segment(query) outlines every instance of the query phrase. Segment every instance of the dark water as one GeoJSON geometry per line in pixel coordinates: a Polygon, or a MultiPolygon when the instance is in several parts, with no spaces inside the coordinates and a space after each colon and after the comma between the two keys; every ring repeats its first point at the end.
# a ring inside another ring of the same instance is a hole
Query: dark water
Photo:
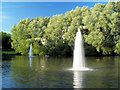
{"type": "Polygon", "coordinates": [[[87,67],[91,68],[95,68],[94,69],[93,71],[71,71],[68,69],[72,68],[72,58],[48,57],[36,57],[30,58],[26,56],[5,56],[1,58],[3,59],[2,63],[2,87],[5,88],[118,88],[118,77],[119,77],[118,73],[118,69],[120,69],[120,65],[118,68],[118,64],[120,63],[120,58],[119,56],[111,57],[86,57],[86,59],[87,67]]]}

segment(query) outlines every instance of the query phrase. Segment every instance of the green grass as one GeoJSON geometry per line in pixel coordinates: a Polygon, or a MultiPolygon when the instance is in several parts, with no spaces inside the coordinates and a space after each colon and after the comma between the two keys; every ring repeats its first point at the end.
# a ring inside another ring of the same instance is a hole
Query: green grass
{"type": "Polygon", "coordinates": [[[20,53],[13,51],[2,51],[2,55],[16,55],[20,54],[20,53]]]}

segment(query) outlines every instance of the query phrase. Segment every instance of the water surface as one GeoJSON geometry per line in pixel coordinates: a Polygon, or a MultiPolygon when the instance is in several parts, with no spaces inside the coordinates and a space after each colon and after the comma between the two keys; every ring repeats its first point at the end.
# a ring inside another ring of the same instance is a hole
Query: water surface
{"type": "Polygon", "coordinates": [[[95,69],[92,71],[72,71],[68,69],[72,68],[72,56],[71,58],[55,57],[40,57],[38,56],[30,58],[27,56],[3,56],[2,59],[2,87],[5,88],[118,88],[118,68],[120,69],[120,67],[118,67],[119,62],[120,62],[120,58],[119,56],[109,57],[88,57],[84,58],[86,59],[87,67],[95,69]]]}

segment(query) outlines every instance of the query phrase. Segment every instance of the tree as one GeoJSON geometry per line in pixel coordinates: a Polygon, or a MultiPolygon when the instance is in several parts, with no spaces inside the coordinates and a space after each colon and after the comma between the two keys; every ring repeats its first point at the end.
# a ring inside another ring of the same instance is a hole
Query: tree
{"type": "Polygon", "coordinates": [[[62,15],[57,15],[53,16],[50,20],[46,29],[45,30],[45,36],[44,34],[45,42],[45,47],[47,50],[48,54],[53,55],[64,55],[68,53],[69,51],[69,46],[68,46],[66,41],[64,40],[65,38],[64,39],[63,34],[65,33],[64,26],[65,28],[65,23],[64,16],[62,15]]]}
{"type": "MultiPolygon", "coordinates": [[[[15,26],[15,24],[11,30],[12,34],[12,40],[13,40],[12,44],[12,48],[13,48],[18,52],[19,52],[24,55],[28,54],[29,52],[29,48],[31,43],[33,43],[33,53],[37,54],[35,53],[40,54],[41,52],[41,50],[36,51],[36,47],[34,46],[41,45],[42,48],[44,48],[41,42],[44,32],[44,31],[47,26],[48,21],[49,23],[49,17],[45,17],[45,18],[40,17],[38,18],[37,16],[37,18],[30,20],[29,18],[22,20],[18,23],[19,24],[15,26]],[[34,39],[37,38],[37,40],[34,39]]],[[[38,49],[40,49],[39,47],[38,49]]]]}
{"type": "Polygon", "coordinates": [[[2,36],[2,49],[11,49],[11,34],[4,32],[0,32],[0,36],[2,36]]]}
{"type": "Polygon", "coordinates": [[[96,48],[98,52],[100,52],[104,54],[104,55],[113,53],[114,52],[114,48],[116,44],[116,42],[117,42],[115,38],[116,38],[116,32],[119,36],[119,30],[118,26],[119,20],[118,22],[119,15],[120,13],[119,13],[114,10],[115,8],[115,3],[113,2],[109,2],[106,6],[101,4],[96,4],[94,8],[91,8],[90,13],[91,11],[91,13],[84,17],[83,16],[83,21],[85,25],[88,29],[89,33],[85,35],[84,34],[85,39],[85,43],[86,41],[89,45],[90,44],[96,48]]]}
{"type": "Polygon", "coordinates": [[[120,43],[120,2],[109,2],[107,5],[103,4],[97,4],[93,7],[90,9],[86,6],[81,8],[77,6],[75,10],[72,10],[65,13],[65,17],[63,14],[59,15],[55,15],[52,17],[44,17],[46,18],[41,17],[37,17],[31,20],[28,18],[20,21],[18,25],[14,25],[11,31],[12,33],[12,38],[13,42],[12,43],[12,47],[17,51],[23,54],[28,54],[30,45],[32,42],[33,46],[33,53],[36,54],[41,55],[45,54],[56,55],[72,55],[74,47],[74,43],[76,36],[76,34],[79,27],[81,31],[85,49],[86,50],[86,54],[90,54],[92,55],[97,53],[100,54],[107,55],[116,54],[120,54],[120,47],[119,49],[120,43]],[[90,50],[92,52],[87,52],[90,50]],[[91,53],[94,52],[96,53],[91,53]]]}

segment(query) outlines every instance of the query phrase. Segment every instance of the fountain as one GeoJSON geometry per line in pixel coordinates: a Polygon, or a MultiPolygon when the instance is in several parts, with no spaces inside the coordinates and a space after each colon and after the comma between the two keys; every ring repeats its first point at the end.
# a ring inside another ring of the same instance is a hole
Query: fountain
{"type": "Polygon", "coordinates": [[[32,57],[33,56],[32,49],[32,43],[30,46],[29,57],[32,57]]]}
{"type": "Polygon", "coordinates": [[[92,69],[90,69],[85,67],[85,57],[84,50],[82,37],[80,29],[78,27],[78,32],[77,32],[75,41],[74,50],[73,63],[73,68],[71,70],[83,71],[90,70],[92,69]]]}

